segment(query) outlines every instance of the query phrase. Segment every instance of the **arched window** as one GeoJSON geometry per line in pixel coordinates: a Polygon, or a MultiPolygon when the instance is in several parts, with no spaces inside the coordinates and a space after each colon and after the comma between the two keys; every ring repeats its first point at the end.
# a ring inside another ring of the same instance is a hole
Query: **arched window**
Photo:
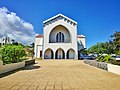
{"type": "Polygon", "coordinates": [[[64,42],[64,34],[62,32],[62,42],[64,42]]]}
{"type": "Polygon", "coordinates": [[[58,32],[60,33],[57,33],[56,38],[56,42],[64,42],[64,34],[62,32],[58,32]]]}
{"type": "Polygon", "coordinates": [[[56,42],[58,42],[58,33],[56,37],[56,42]]]}

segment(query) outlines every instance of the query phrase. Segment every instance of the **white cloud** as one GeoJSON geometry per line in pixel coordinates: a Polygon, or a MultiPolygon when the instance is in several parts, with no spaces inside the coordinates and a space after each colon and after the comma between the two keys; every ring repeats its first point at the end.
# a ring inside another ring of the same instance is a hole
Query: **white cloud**
{"type": "Polygon", "coordinates": [[[0,9],[0,38],[5,35],[6,36],[11,37],[9,38],[16,39],[14,40],[24,44],[29,44],[33,42],[34,41],[34,37],[36,33],[35,34],[33,25],[28,22],[26,22],[20,18],[20,17],[15,14],[17,13],[11,12],[6,8],[5,7],[1,8],[0,9]]]}

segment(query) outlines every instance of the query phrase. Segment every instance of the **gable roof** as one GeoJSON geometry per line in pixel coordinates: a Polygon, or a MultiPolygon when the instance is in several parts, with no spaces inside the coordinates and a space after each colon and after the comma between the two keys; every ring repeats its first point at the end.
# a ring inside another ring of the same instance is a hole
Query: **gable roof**
{"type": "Polygon", "coordinates": [[[77,22],[73,20],[62,14],[57,14],[57,15],[50,18],[44,21],[43,20],[43,24],[44,24],[56,18],[62,17],[67,19],[71,21],[76,24],[77,24],[77,22]]]}

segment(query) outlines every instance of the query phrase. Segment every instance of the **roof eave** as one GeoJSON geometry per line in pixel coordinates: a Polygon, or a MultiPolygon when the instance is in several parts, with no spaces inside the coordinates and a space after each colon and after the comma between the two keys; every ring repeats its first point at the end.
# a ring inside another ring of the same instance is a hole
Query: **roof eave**
{"type": "Polygon", "coordinates": [[[44,24],[49,21],[59,16],[61,16],[65,17],[65,18],[70,20],[76,24],[77,26],[77,22],[73,20],[62,14],[57,14],[57,15],[50,18],[44,21],[43,20],[43,24],[44,24]]]}

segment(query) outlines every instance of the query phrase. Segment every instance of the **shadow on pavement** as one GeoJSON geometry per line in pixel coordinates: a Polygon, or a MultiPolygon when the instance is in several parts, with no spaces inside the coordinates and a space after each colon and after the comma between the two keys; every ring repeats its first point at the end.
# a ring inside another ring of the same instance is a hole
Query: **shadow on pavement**
{"type": "Polygon", "coordinates": [[[24,68],[21,69],[23,70],[28,70],[37,69],[41,67],[39,66],[29,65],[31,66],[27,66],[24,68]]]}
{"type": "Polygon", "coordinates": [[[1,74],[0,73],[0,78],[13,74],[20,71],[22,69],[18,69],[8,72],[1,74]]]}
{"type": "Polygon", "coordinates": [[[38,66],[31,65],[18,69],[14,70],[6,73],[0,74],[0,78],[13,74],[22,70],[31,70],[40,68],[40,66],[38,66]]]}

